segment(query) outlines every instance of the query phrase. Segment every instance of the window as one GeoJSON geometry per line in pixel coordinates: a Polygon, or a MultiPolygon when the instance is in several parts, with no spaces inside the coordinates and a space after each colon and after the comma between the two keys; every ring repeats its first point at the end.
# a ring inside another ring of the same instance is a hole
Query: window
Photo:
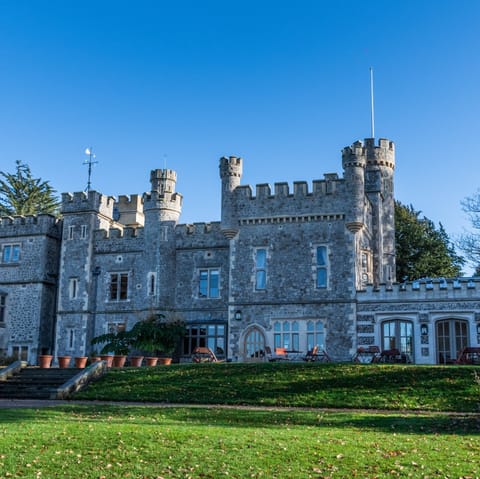
{"type": "Polygon", "coordinates": [[[28,346],[12,346],[12,356],[22,361],[28,361],[28,346]]]}
{"type": "Polygon", "coordinates": [[[73,328],[69,328],[67,331],[67,342],[68,340],[67,346],[67,350],[72,350],[74,349],[75,339],[75,331],[73,328]]]}
{"type": "Polygon", "coordinates": [[[468,346],[468,323],[462,320],[448,319],[446,320],[438,321],[436,324],[436,331],[438,363],[443,364],[454,363],[462,349],[468,346]]]}
{"type": "Polygon", "coordinates": [[[18,244],[7,244],[3,246],[2,261],[5,263],[15,263],[19,261],[20,257],[20,245],[18,244]]]}
{"type": "Polygon", "coordinates": [[[78,278],[70,278],[69,283],[69,298],[72,299],[76,299],[78,295],[78,278]]]}
{"type": "Polygon", "coordinates": [[[313,347],[318,346],[321,350],[325,349],[324,342],[324,327],[322,321],[307,321],[307,350],[309,351],[313,349],[313,347]]]}
{"type": "Polygon", "coordinates": [[[0,324],[4,323],[5,321],[6,302],[6,295],[0,295],[0,324]]]}
{"type": "Polygon", "coordinates": [[[382,324],[382,350],[398,349],[403,354],[407,355],[409,359],[413,359],[413,326],[411,321],[392,320],[394,321],[387,321],[382,324]]]}
{"type": "Polygon", "coordinates": [[[274,348],[285,348],[288,350],[299,350],[299,325],[298,321],[276,321],[274,324],[274,348]]]}
{"type": "Polygon", "coordinates": [[[326,288],[328,284],[328,267],[327,246],[316,246],[316,288],[326,288]]]}
{"type": "Polygon", "coordinates": [[[80,239],[85,239],[87,236],[87,226],[85,225],[81,225],[80,235],[80,239]]]}
{"type": "Polygon", "coordinates": [[[156,291],[156,273],[150,272],[152,273],[148,273],[147,280],[148,295],[150,296],[154,296],[156,291]]]}
{"type": "Polygon", "coordinates": [[[263,249],[255,249],[255,290],[266,290],[266,268],[267,250],[262,248],[263,249]]]}
{"type": "Polygon", "coordinates": [[[244,347],[244,353],[246,360],[253,360],[263,358],[265,357],[265,338],[263,333],[258,328],[254,327],[248,333],[245,338],[244,347]]]}
{"type": "Polygon", "coordinates": [[[128,273],[111,273],[110,276],[110,286],[109,297],[110,301],[122,301],[128,299],[128,273]]]}
{"type": "Polygon", "coordinates": [[[367,251],[361,251],[361,277],[362,287],[372,282],[371,276],[372,266],[372,260],[371,253],[367,251]]]}
{"type": "Polygon", "coordinates": [[[73,239],[74,235],[75,226],[69,226],[68,229],[68,239],[71,240],[73,239]]]}
{"type": "Polygon", "coordinates": [[[199,271],[199,298],[219,298],[219,269],[204,269],[199,271]]]}
{"type": "Polygon", "coordinates": [[[225,351],[226,337],[225,338],[226,328],[224,324],[210,323],[212,324],[195,324],[187,325],[187,333],[183,342],[183,355],[190,356],[197,347],[208,347],[214,352],[217,357],[224,358],[226,353],[225,351]]]}

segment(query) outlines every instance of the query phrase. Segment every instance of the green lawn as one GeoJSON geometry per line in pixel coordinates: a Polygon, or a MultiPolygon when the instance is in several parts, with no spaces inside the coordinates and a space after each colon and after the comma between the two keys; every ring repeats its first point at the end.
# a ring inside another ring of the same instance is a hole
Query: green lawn
{"type": "Polygon", "coordinates": [[[470,416],[447,417],[441,414],[403,414],[327,413],[319,411],[278,411],[210,408],[173,408],[69,405],[55,408],[0,410],[0,478],[87,478],[91,479],[110,478],[156,479],[161,478],[280,478],[391,478],[402,477],[425,478],[480,478],[480,424],[478,418],[470,416]]]}
{"type": "Polygon", "coordinates": [[[395,410],[462,411],[479,412],[480,386],[474,379],[475,370],[480,374],[480,368],[460,366],[368,365],[346,364],[310,364],[274,363],[240,364],[222,364],[173,365],[169,367],[116,369],[110,372],[102,379],[77,396],[79,398],[111,400],[142,401],[201,404],[215,404],[308,407],[386,409],[395,410]]]}
{"type": "Polygon", "coordinates": [[[73,404],[39,409],[0,409],[0,478],[66,479],[156,479],[263,478],[268,479],[399,478],[480,478],[480,384],[474,379],[480,368],[462,367],[378,366],[323,364],[201,364],[151,368],[114,370],[77,397],[109,400],[161,401],[195,404],[199,406],[172,404],[168,407],[128,405],[73,404]],[[351,408],[389,409],[389,412],[357,411],[351,408]],[[319,407],[341,408],[345,411],[327,411],[319,407]],[[206,406],[209,402],[234,407],[206,406]]]}

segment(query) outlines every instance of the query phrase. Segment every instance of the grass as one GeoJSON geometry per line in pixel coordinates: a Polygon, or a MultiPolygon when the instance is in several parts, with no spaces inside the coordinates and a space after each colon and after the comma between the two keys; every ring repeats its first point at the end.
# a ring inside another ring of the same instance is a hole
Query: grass
{"type": "Polygon", "coordinates": [[[292,410],[279,411],[211,408],[176,408],[67,405],[53,408],[0,410],[0,478],[63,478],[88,479],[125,478],[146,479],[175,478],[181,479],[252,478],[278,479],[329,478],[391,478],[402,477],[427,478],[480,478],[480,423],[475,416],[448,416],[441,414],[400,414],[332,413],[292,410]]]}
{"type": "Polygon", "coordinates": [[[0,409],[0,479],[22,478],[35,479],[175,479],[260,478],[264,479],[405,478],[480,478],[480,383],[474,379],[480,368],[464,367],[434,367],[393,365],[311,364],[200,364],[150,368],[113,370],[77,397],[108,400],[171,402],[171,407],[104,404],[72,404],[40,409],[0,409]],[[206,406],[207,402],[234,407],[206,406]],[[320,407],[335,407],[343,410],[325,410],[320,407]],[[387,409],[391,411],[371,411],[367,409],[387,409]],[[180,403],[199,404],[180,407],[180,403]]]}
{"type": "Polygon", "coordinates": [[[480,371],[479,367],[453,366],[376,365],[340,364],[303,364],[277,363],[231,364],[222,364],[173,365],[169,367],[143,368],[131,368],[112,370],[104,378],[76,396],[77,398],[122,401],[147,401],[192,404],[214,404],[332,408],[479,412],[480,386],[475,380],[474,373],[480,371]]]}

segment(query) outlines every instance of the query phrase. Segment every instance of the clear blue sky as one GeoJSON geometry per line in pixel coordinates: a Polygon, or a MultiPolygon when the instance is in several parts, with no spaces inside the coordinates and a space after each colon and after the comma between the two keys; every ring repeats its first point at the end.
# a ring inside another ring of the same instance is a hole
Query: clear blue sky
{"type": "Polygon", "coordinates": [[[394,140],[397,146],[396,197],[415,207],[437,223],[441,221],[452,237],[469,225],[459,205],[462,198],[475,192],[480,185],[479,169],[480,43],[480,0],[327,1],[131,0],[60,1],[56,0],[0,0],[0,170],[13,171],[15,159],[28,163],[35,175],[49,180],[59,192],[84,190],[87,180],[84,149],[92,145],[99,162],[93,173],[93,188],[110,195],[141,193],[149,188],[149,170],[165,166],[178,171],[178,189],[184,196],[183,222],[218,220],[220,215],[218,159],[225,154],[244,157],[244,184],[318,179],[328,172],[341,172],[341,148],[370,135],[369,66],[375,69],[376,136],[394,140]]]}

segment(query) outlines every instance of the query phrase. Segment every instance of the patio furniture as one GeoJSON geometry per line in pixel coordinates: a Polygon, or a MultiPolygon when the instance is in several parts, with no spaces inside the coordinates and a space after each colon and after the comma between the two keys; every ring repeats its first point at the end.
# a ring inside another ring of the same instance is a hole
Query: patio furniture
{"type": "Polygon", "coordinates": [[[311,350],[307,352],[303,358],[304,361],[311,362],[329,362],[331,361],[328,355],[325,350],[319,350],[319,346],[314,346],[311,350]]]}
{"type": "Polygon", "coordinates": [[[275,348],[275,352],[273,354],[270,347],[266,345],[265,350],[266,356],[268,361],[272,362],[279,361],[284,361],[289,360],[289,359],[286,353],[286,348],[275,348]]]}
{"type": "Polygon", "coordinates": [[[457,360],[454,362],[457,364],[480,364],[480,347],[466,347],[461,350],[458,356],[457,360]]]}
{"type": "Polygon", "coordinates": [[[194,363],[211,362],[220,362],[217,358],[214,353],[210,348],[206,347],[196,347],[192,355],[192,360],[194,363]]]}
{"type": "Polygon", "coordinates": [[[380,357],[380,347],[372,345],[366,348],[362,347],[358,348],[352,359],[353,362],[360,363],[374,363],[379,361],[380,357]]]}

